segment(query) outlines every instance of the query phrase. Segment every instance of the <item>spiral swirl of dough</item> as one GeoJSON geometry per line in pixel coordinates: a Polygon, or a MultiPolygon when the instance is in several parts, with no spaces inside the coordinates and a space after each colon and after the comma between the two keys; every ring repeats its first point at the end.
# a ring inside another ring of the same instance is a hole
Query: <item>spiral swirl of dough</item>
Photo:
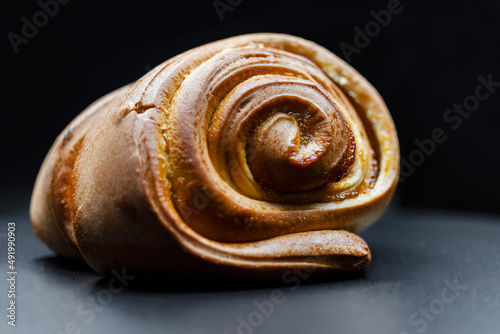
{"type": "Polygon", "coordinates": [[[397,182],[399,153],[396,131],[385,104],[373,87],[352,68],[327,50],[311,42],[293,36],[274,34],[252,34],[219,41],[185,52],[158,66],[138,81],[100,99],[74,120],[57,140],[42,167],[32,201],[32,218],[37,234],[58,253],[71,258],[83,257],[95,270],[104,273],[121,266],[140,273],[189,273],[278,275],[285,268],[313,268],[319,272],[360,268],[369,263],[371,255],[364,241],[354,234],[377,219],[388,204],[397,182]]]}

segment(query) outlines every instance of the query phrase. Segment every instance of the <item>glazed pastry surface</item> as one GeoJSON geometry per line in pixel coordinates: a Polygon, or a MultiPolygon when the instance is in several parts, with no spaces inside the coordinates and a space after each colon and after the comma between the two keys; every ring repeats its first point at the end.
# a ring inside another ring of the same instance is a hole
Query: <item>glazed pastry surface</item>
{"type": "Polygon", "coordinates": [[[137,81],[97,100],[72,121],[56,140],[39,172],[31,202],[31,218],[37,235],[60,256],[86,261],[95,271],[103,274],[122,268],[141,274],[166,274],[250,277],[280,277],[285,270],[304,269],[316,274],[364,268],[371,260],[369,248],[357,233],[378,219],[390,201],[398,180],[399,148],[395,127],[385,104],[375,89],[355,70],[332,53],[312,42],[293,36],[277,34],[252,34],[225,39],[187,51],[161,64],[137,81]]]}

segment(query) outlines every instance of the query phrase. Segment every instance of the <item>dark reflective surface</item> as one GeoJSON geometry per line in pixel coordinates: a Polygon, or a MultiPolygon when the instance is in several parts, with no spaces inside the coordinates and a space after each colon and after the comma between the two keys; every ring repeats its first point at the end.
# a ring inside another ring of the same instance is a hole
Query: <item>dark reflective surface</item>
{"type": "MultiPolygon", "coordinates": [[[[107,278],[95,273],[87,265],[62,259],[54,255],[34,234],[25,208],[2,215],[2,229],[6,230],[6,223],[10,218],[17,222],[18,282],[18,324],[14,330],[3,321],[0,326],[2,332],[37,333],[112,333],[323,333],[420,333],[496,333],[500,325],[500,226],[496,217],[393,210],[362,235],[371,247],[373,258],[371,266],[362,272],[313,280],[302,273],[291,274],[286,282],[219,281],[198,277],[188,279],[168,278],[157,279],[132,277],[122,269],[107,278]]],[[[2,301],[6,295],[7,287],[3,281],[1,285],[2,301]]],[[[5,261],[1,261],[1,272],[7,272],[5,261]]]]}

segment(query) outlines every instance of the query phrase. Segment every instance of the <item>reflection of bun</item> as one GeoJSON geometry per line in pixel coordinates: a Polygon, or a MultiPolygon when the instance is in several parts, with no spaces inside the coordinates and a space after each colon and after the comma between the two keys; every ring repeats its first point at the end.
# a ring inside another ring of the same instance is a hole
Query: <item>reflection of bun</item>
{"type": "Polygon", "coordinates": [[[313,43],[293,36],[274,34],[256,34],[235,37],[199,47],[171,59],[152,70],[138,81],[109,94],[94,103],[75,119],[58,138],[44,161],[35,186],[31,206],[31,216],[37,235],[59,254],[71,258],[82,258],[100,274],[124,267],[135,273],[201,273],[213,275],[278,276],[286,268],[302,268],[317,273],[361,268],[370,262],[370,252],[364,241],[354,234],[377,219],[388,204],[397,182],[399,155],[397,136],[390,114],[378,93],[360,74],[327,50],[313,43]]]}

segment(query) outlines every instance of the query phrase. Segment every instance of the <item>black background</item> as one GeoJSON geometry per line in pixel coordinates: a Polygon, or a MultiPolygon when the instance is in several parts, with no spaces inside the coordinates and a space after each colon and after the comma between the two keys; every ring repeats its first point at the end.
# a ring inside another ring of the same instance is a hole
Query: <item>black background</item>
{"type": "MultiPolygon", "coordinates": [[[[222,22],[210,0],[161,2],[135,1],[72,1],[59,7],[58,13],[49,19],[26,44],[20,44],[17,55],[8,39],[9,32],[21,35],[24,16],[33,23],[33,15],[42,9],[36,1],[8,1],[2,8],[4,71],[3,104],[1,121],[2,151],[0,167],[1,183],[1,206],[9,206],[27,202],[38,170],[55,137],[76,115],[97,98],[144,75],[149,69],[179,53],[205,43],[239,34],[257,32],[276,32],[293,34],[314,41],[346,59],[340,48],[342,42],[354,45],[355,27],[362,29],[374,19],[371,12],[386,9],[388,1],[323,2],[313,1],[243,1],[224,13],[222,22]]],[[[460,1],[446,2],[401,0],[402,12],[391,17],[391,22],[357,54],[352,54],[351,64],[377,88],[386,101],[398,129],[402,158],[407,160],[417,147],[414,141],[429,138],[434,128],[442,128],[448,137],[444,143],[436,145],[435,151],[398,187],[397,201],[406,206],[500,213],[498,190],[500,186],[498,145],[500,141],[499,120],[500,88],[454,130],[442,119],[445,111],[474,93],[479,77],[492,75],[494,81],[500,81],[500,1],[460,1]]]]}
{"type": "MultiPolygon", "coordinates": [[[[372,250],[373,260],[369,268],[353,275],[319,282],[304,280],[296,292],[284,282],[261,287],[254,282],[213,282],[201,276],[186,282],[160,281],[158,285],[137,279],[118,294],[88,323],[76,310],[108,287],[109,277],[103,277],[87,267],[68,262],[56,256],[32,232],[27,207],[38,169],[55,138],[74,117],[97,98],[144,75],[149,69],[179,53],[202,44],[243,33],[262,32],[288,33],[314,41],[345,59],[340,43],[354,44],[356,26],[361,29],[374,20],[371,12],[386,9],[389,1],[298,1],[220,0],[240,4],[225,13],[221,22],[211,0],[199,1],[69,1],[15,53],[8,39],[8,33],[21,34],[24,16],[30,23],[41,8],[37,0],[4,2],[2,9],[3,101],[0,123],[0,246],[6,251],[5,235],[8,220],[16,220],[19,302],[18,327],[13,329],[3,321],[0,325],[20,333],[60,333],[71,320],[85,333],[139,332],[150,333],[237,333],[238,317],[246,317],[255,311],[254,302],[267,300],[274,288],[282,290],[287,299],[254,333],[417,333],[420,328],[410,321],[411,315],[439,300],[448,282],[459,282],[467,287],[435,320],[426,323],[425,333],[497,333],[499,328],[500,290],[499,220],[497,215],[483,215],[478,213],[500,213],[498,163],[500,88],[454,130],[442,119],[445,111],[474,94],[480,75],[500,82],[500,1],[445,1],[401,0],[403,10],[357,54],[352,54],[351,64],[378,89],[390,109],[398,131],[403,159],[408,160],[417,148],[415,141],[430,138],[433,129],[442,128],[448,138],[399,185],[393,207],[376,226],[361,234],[372,250]],[[469,213],[429,212],[420,208],[469,211],[469,213]]],[[[7,280],[0,281],[0,295],[6,296],[7,280]]],[[[0,260],[0,271],[7,272],[5,262],[0,260]]]]}

